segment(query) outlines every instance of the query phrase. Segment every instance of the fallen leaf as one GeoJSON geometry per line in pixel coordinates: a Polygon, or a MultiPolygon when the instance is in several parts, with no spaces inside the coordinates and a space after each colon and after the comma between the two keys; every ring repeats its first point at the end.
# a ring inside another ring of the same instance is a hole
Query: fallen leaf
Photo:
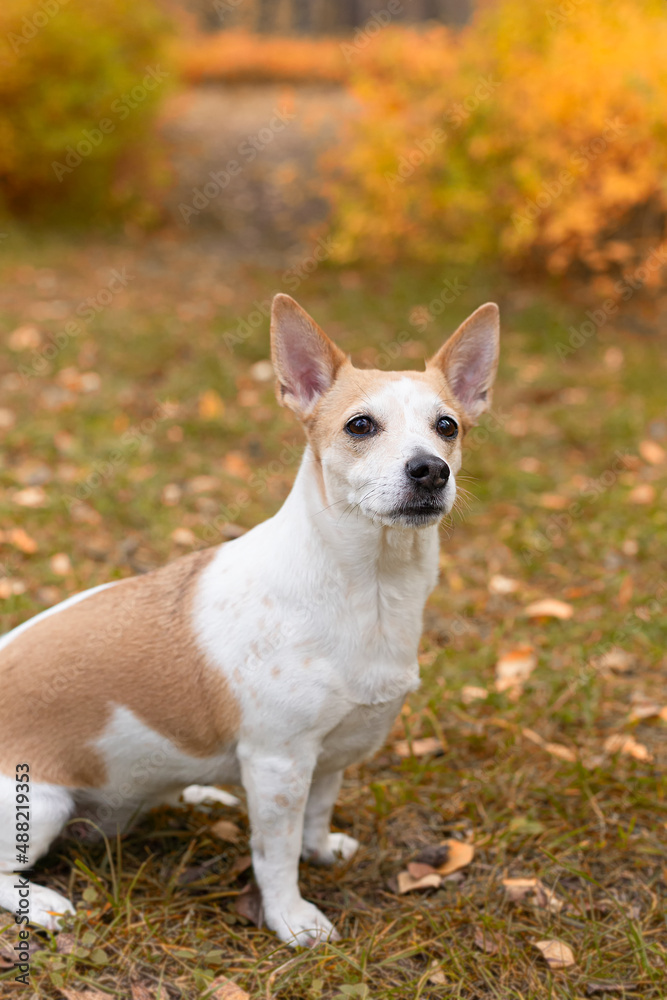
{"type": "Polygon", "coordinates": [[[435,985],[445,985],[447,981],[444,973],[442,969],[438,969],[430,974],[428,978],[428,983],[435,985]]]}
{"type": "Polygon", "coordinates": [[[664,711],[667,715],[667,708],[655,702],[649,701],[645,701],[634,705],[629,714],[628,719],[629,722],[639,721],[655,717],[661,718],[664,711]]]}
{"type": "Polygon", "coordinates": [[[530,617],[552,617],[564,620],[571,618],[575,610],[572,605],[560,600],[552,598],[545,598],[545,599],[534,602],[527,606],[524,610],[524,614],[530,617]]]}
{"type": "Polygon", "coordinates": [[[632,489],[628,495],[628,500],[632,503],[639,505],[646,505],[652,503],[656,497],[656,491],[654,486],[649,483],[640,483],[632,489]]]}
{"type": "Polygon", "coordinates": [[[398,872],[397,878],[398,894],[404,894],[413,891],[431,888],[439,888],[442,882],[442,876],[435,872],[428,873],[420,878],[414,878],[408,871],[398,872]]]}
{"type": "Polygon", "coordinates": [[[260,889],[255,885],[246,885],[236,898],[234,905],[235,912],[250,921],[254,925],[258,927],[262,927],[264,915],[262,899],[260,889]]]}
{"type": "Polygon", "coordinates": [[[233,863],[229,872],[229,878],[235,878],[244,872],[252,866],[252,859],[250,854],[237,857],[233,863]]]}
{"type": "Polygon", "coordinates": [[[14,329],[9,335],[7,341],[9,348],[14,351],[35,350],[40,346],[42,338],[39,329],[33,324],[25,324],[14,329]]]}
{"type": "Polygon", "coordinates": [[[496,954],[499,950],[499,943],[496,936],[491,932],[480,927],[475,928],[474,941],[475,946],[488,954],[496,954]]]}
{"type": "Polygon", "coordinates": [[[520,902],[534,893],[539,883],[538,878],[508,878],[501,880],[507,895],[511,902],[520,902]]]}
{"type": "Polygon", "coordinates": [[[212,834],[222,840],[231,843],[237,843],[241,836],[241,832],[239,828],[235,823],[224,819],[218,821],[210,826],[209,829],[212,834]]]}
{"type": "Polygon", "coordinates": [[[503,880],[503,885],[510,902],[527,902],[541,909],[545,909],[555,913],[561,912],[564,902],[558,897],[554,891],[546,886],[538,878],[510,878],[503,880]]]}
{"type": "Polygon", "coordinates": [[[574,954],[568,945],[556,939],[552,939],[535,942],[534,946],[539,949],[551,969],[558,969],[570,967],[575,964],[574,954]]]}
{"type": "Polygon", "coordinates": [[[606,669],[610,669],[619,673],[624,673],[630,670],[634,664],[635,658],[632,654],[619,647],[614,647],[594,660],[594,664],[597,668],[606,669]]]}
{"type": "Polygon", "coordinates": [[[484,700],[488,698],[488,691],[484,688],[472,685],[464,685],[461,691],[461,700],[466,706],[477,700],[484,700]]]}
{"type": "Polygon", "coordinates": [[[537,657],[532,647],[528,646],[521,646],[501,656],[495,666],[495,688],[499,693],[514,688],[520,690],[524,682],[530,675],[537,665],[537,657]]]}
{"type": "Polygon", "coordinates": [[[65,576],[70,572],[72,568],[69,556],[65,553],[55,553],[50,560],[50,567],[53,573],[60,576],[65,576]]]}
{"type": "Polygon", "coordinates": [[[427,737],[410,741],[404,740],[397,742],[394,746],[394,751],[400,758],[409,758],[410,756],[419,757],[432,753],[438,754],[444,752],[441,740],[435,737],[427,737]]]}
{"type": "Polygon", "coordinates": [[[430,865],[415,861],[408,863],[407,868],[408,873],[413,879],[418,880],[429,874],[437,874],[437,870],[430,865]]]}
{"type": "Polygon", "coordinates": [[[215,989],[210,995],[211,1000],[251,1000],[250,995],[236,984],[222,975],[214,979],[207,989],[215,989]]]}
{"type": "Polygon", "coordinates": [[[7,408],[3,407],[0,410],[0,430],[6,430],[14,426],[16,419],[14,412],[7,408]]]}
{"type": "Polygon", "coordinates": [[[226,454],[222,461],[222,465],[226,473],[236,478],[242,479],[246,479],[250,477],[252,471],[245,458],[240,452],[231,451],[226,454]]]}
{"type": "Polygon", "coordinates": [[[452,839],[443,842],[442,846],[448,848],[448,854],[446,860],[436,867],[439,875],[446,876],[470,864],[474,857],[474,847],[472,844],[452,839]]]}
{"type": "Polygon", "coordinates": [[[221,417],[224,412],[224,402],[218,393],[214,390],[208,390],[200,395],[198,405],[198,410],[200,418],[204,420],[212,420],[221,417]]]}
{"type": "Polygon", "coordinates": [[[639,452],[643,459],[650,464],[655,465],[662,464],[667,456],[664,448],[656,442],[651,440],[644,440],[639,445],[639,452]]]}
{"type": "Polygon", "coordinates": [[[263,359],[256,362],[250,367],[249,372],[250,376],[256,381],[261,382],[271,382],[275,376],[273,365],[269,359],[263,359]]]}
{"type": "Polygon", "coordinates": [[[47,502],[47,496],[43,488],[39,486],[29,486],[14,493],[12,497],[13,502],[20,506],[33,509],[37,509],[46,506],[47,502]]]}
{"type": "Polygon", "coordinates": [[[191,529],[183,527],[178,527],[171,532],[170,538],[177,544],[181,546],[188,547],[196,544],[197,539],[191,529]]]}
{"type": "Polygon", "coordinates": [[[520,582],[512,578],[500,574],[496,574],[491,577],[489,581],[488,588],[490,592],[500,595],[505,595],[516,592],[520,586],[520,582]]]}
{"type": "Polygon", "coordinates": [[[34,539],[22,528],[13,528],[6,533],[6,537],[8,542],[20,551],[26,554],[34,554],[37,550],[38,546],[34,539]]]}
{"type": "Polygon", "coordinates": [[[546,493],[541,495],[539,499],[540,505],[546,509],[557,510],[565,509],[571,502],[568,498],[559,494],[546,493]]]}
{"type": "Polygon", "coordinates": [[[653,757],[644,744],[639,743],[632,735],[620,734],[615,734],[607,738],[603,746],[606,753],[611,754],[619,753],[624,756],[630,756],[639,761],[646,762],[652,761],[653,757]]]}
{"type": "Polygon", "coordinates": [[[551,755],[563,760],[570,762],[576,762],[578,758],[576,752],[570,748],[561,744],[548,742],[543,745],[543,749],[551,755]]]}

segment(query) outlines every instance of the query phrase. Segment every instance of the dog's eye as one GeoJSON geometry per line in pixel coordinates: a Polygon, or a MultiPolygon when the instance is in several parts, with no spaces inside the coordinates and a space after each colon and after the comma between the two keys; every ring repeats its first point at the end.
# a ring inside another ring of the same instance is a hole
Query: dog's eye
{"type": "Polygon", "coordinates": [[[455,438],[458,434],[458,426],[455,420],[449,417],[440,417],[436,424],[436,430],[440,436],[448,438],[455,438]]]}
{"type": "Polygon", "coordinates": [[[364,416],[356,416],[349,420],[346,426],[346,431],[350,434],[356,436],[365,436],[371,434],[375,430],[375,426],[371,418],[364,416]]]}

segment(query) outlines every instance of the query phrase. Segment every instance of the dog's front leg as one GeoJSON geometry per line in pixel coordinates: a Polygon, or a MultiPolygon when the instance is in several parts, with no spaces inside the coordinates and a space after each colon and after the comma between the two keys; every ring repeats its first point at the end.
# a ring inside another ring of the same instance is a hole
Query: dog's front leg
{"type": "Polygon", "coordinates": [[[341,770],[323,774],[316,774],[312,781],[305,812],[302,852],[302,858],[313,863],[323,865],[331,865],[340,859],[346,860],[354,854],[360,845],[355,839],[343,833],[329,832],[332,813],[344,774],[341,770]]]}
{"type": "Polygon", "coordinates": [[[312,945],[323,939],[336,939],[338,935],[330,921],[313,905],[302,898],[298,886],[298,868],[304,823],[304,813],[316,757],[305,754],[299,759],[281,755],[239,751],[242,779],[247,795],[251,829],[251,846],[254,871],[261,891],[265,917],[268,926],[290,945],[312,945]]]}

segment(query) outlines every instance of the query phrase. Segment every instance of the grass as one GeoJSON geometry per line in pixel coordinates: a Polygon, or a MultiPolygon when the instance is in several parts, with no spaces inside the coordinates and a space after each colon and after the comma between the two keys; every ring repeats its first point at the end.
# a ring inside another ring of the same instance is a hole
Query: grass
{"type": "MultiPolygon", "coordinates": [[[[243,810],[162,810],[116,843],[93,845],[61,841],[39,866],[37,880],[69,893],[82,907],[67,936],[34,935],[32,986],[40,998],[89,987],[123,999],[141,983],[152,997],[204,997],[214,976],[225,974],[256,998],[447,998],[513,1000],[618,996],[664,997],[667,816],[665,721],[627,721],[638,697],[667,704],[664,571],[667,465],[644,460],[641,441],[665,446],[664,351],[658,337],[638,337],[607,326],[562,362],[555,349],[584,318],[585,303],[567,305],[560,293],[523,288],[493,274],[459,274],[464,290],[439,320],[423,313],[453,274],[339,272],[321,269],[304,280],[296,296],[362,365],[396,348],[398,366],[416,365],[478,303],[496,297],[503,317],[503,359],[492,416],[470,438],[464,464],[470,505],[443,530],[441,583],[429,603],[421,655],[424,681],[397,723],[389,744],[373,761],[348,771],[334,823],[363,841],[359,857],[331,873],[302,866],[302,892],[336,920],[343,942],[295,954],[236,912],[235,899],[252,876],[233,867],[247,852],[247,824],[243,810]],[[420,849],[447,836],[475,840],[474,862],[439,889],[398,897],[390,881],[420,849]],[[494,666],[500,654],[527,643],[536,650],[539,664],[517,699],[494,690],[494,666]],[[508,900],[501,881],[505,876],[538,876],[565,904],[559,912],[508,900]],[[400,759],[392,745],[405,737],[441,736],[447,748],[441,755],[400,759]],[[552,972],[533,944],[552,937],[571,945],[577,965],[552,972]],[[526,617],[525,606],[546,596],[566,601],[575,609],[569,620],[526,617]],[[632,734],[653,757],[646,761],[604,751],[605,740],[614,733],[632,734]],[[243,828],[240,843],[222,842],[209,832],[212,818],[230,817],[243,828]],[[599,657],[613,645],[629,653],[629,669],[621,673],[599,666],[599,657]],[[570,750],[574,760],[561,760],[524,735],[526,728],[570,750]],[[488,582],[499,574],[518,582],[512,593],[492,593],[488,582]],[[474,944],[480,927],[496,936],[493,955],[474,944]],[[472,684],[489,690],[488,699],[468,702],[462,688],[472,684]]],[[[16,235],[0,256],[0,319],[5,349],[0,359],[2,631],[81,588],[150,568],[206,542],[223,540],[233,524],[248,528],[278,509],[294,477],[301,435],[288,412],[279,409],[258,363],[268,355],[268,323],[263,318],[232,351],[222,339],[282,285],[280,273],[229,262],[211,250],[172,243],[95,245],[25,244],[16,235]],[[39,358],[82,301],[108,286],[110,268],[126,267],[132,280],[43,366],[39,358]]],[[[0,937],[11,944],[15,932],[8,918],[0,937]]],[[[630,318],[638,302],[629,300],[621,320],[630,318]]]]}

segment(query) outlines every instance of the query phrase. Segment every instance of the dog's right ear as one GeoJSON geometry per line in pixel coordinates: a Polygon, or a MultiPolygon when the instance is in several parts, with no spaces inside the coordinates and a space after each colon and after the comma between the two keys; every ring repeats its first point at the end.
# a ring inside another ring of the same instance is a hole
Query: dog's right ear
{"type": "Polygon", "coordinates": [[[345,355],[324,333],[304,310],[290,296],[280,293],[273,298],[271,321],[271,336],[272,362],[277,378],[277,396],[280,403],[290,408],[302,419],[307,418],[320,398],[332,385],[339,369],[346,361],[345,355]]]}

